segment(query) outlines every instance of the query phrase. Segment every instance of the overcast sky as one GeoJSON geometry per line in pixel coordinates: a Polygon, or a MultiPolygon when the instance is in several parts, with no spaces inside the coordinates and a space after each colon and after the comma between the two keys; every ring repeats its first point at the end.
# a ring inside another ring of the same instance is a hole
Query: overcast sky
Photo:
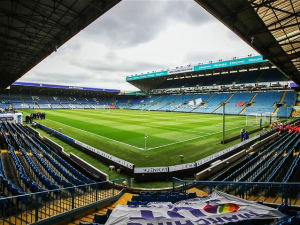
{"type": "Polygon", "coordinates": [[[158,71],[169,68],[213,60],[247,56],[249,54],[257,54],[254,50],[233,33],[225,26],[208,13],[200,6],[192,0],[124,0],[66,43],[38,65],[22,77],[19,81],[78,86],[104,88],[115,88],[123,90],[136,90],[136,88],[125,81],[127,76],[153,71],[158,71]]]}

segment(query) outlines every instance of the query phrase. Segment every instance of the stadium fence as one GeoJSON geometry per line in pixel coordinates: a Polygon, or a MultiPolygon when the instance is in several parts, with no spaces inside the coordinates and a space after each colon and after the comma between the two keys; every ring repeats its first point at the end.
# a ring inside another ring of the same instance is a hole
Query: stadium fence
{"type": "Polygon", "coordinates": [[[49,222],[52,224],[75,216],[93,207],[94,208],[98,206],[97,203],[101,203],[119,196],[123,192],[119,190],[122,189],[122,184],[125,179],[115,179],[117,180],[106,181],[71,187],[53,190],[48,190],[41,192],[33,193],[10,197],[0,198],[0,224],[18,224],[18,225],[35,223],[40,222],[37,224],[50,224],[41,222],[52,217],[55,221],[55,216],[58,216],[57,221],[49,222]],[[118,183],[119,189],[115,188],[118,183]]]}

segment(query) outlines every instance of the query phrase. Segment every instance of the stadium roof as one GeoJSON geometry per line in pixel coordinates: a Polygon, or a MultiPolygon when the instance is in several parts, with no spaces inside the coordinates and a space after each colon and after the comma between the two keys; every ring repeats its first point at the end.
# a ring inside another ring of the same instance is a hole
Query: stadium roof
{"type": "Polygon", "coordinates": [[[167,76],[169,77],[173,75],[185,76],[187,74],[195,72],[194,74],[205,73],[208,71],[212,72],[229,70],[229,72],[233,68],[237,69],[237,67],[241,68],[245,68],[250,65],[257,64],[254,66],[261,65],[269,65],[268,61],[262,59],[262,56],[255,56],[249,55],[248,57],[238,58],[235,57],[231,59],[214,61],[210,61],[206,63],[199,63],[195,65],[190,65],[183,67],[183,66],[172,69],[158,71],[154,71],[151,73],[147,73],[139,75],[131,76],[126,77],[126,81],[131,81],[145,79],[154,78],[163,76],[167,76]]]}
{"type": "Polygon", "coordinates": [[[122,0],[75,0],[71,1],[63,0],[41,0],[19,1],[3,0],[0,5],[0,80],[0,88],[5,88],[18,79],[71,38],[122,0]]]}
{"type": "Polygon", "coordinates": [[[28,91],[49,92],[58,92],[60,91],[64,93],[93,93],[93,92],[109,94],[119,94],[121,90],[114,89],[94,88],[86,87],[72,86],[60,85],[48,84],[36,83],[18,82],[14,82],[10,87],[10,89],[20,91],[20,90],[24,91],[28,91]]]}
{"type": "Polygon", "coordinates": [[[231,59],[226,60],[210,61],[207,63],[200,63],[196,65],[189,65],[186,67],[178,67],[174,69],[163,70],[158,72],[154,71],[151,73],[146,73],[141,75],[129,76],[125,80],[130,83],[140,89],[140,90],[148,92],[149,91],[163,83],[165,80],[174,78],[177,79],[181,79],[199,76],[208,76],[220,74],[234,73],[244,71],[265,69],[268,68],[276,68],[267,60],[263,60],[261,55],[255,56],[249,55],[248,57],[240,58],[235,57],[231,59]]]}
{"type": "Polygon", "coordinates": [[[300,84],[300,32],[299,27],[300,5],[300,1],[296,0],[239,0],[194,0],[197,2],[209,12],[217,18],[256,50],[262,55],[264,59],[268,59],[272,63],[287,76],[293,80],[298,84],[300,84]]]}

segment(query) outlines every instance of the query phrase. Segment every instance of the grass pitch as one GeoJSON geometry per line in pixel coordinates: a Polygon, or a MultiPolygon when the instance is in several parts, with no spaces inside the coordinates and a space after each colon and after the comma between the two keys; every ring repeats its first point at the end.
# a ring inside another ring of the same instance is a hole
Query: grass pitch
{"type": "MultiPolygon", "coordinates": [[[[69,136],[108,153],[133,163],[138,167],[159,166],[168,166],[180,164],[180,160],[179,155],[184,155],[184,163],[194,162],[207,156],[222,150],[239,142],[238,140],[224,145],[220,144],[222,137],[223,120],[222,115],[164,112],[128,110],[46,110],[46,120],[37,120],[41,123],[58,131],[61,127],[63,133],[69,136]],[[145,134],[149,137],[145,141],[145,134]]],[[[252,130],[258,127],[258,125],[245,126],[247,119],[243,116],[226,116],[226,138],[238,135],[242,126],[247,130],[252,130]]],[[[24,110],[24,113],[32,113],[34,110],[24,110]]]]}

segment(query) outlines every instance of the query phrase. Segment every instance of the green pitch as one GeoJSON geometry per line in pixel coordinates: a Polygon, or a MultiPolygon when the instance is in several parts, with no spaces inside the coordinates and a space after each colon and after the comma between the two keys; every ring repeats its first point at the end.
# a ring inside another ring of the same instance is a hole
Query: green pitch
{"type": "MultiPolygon", "coordinates": [[[[40,120],[36,121],[57,130],[62,127],[62,133],[81,141],[101,150],[133,163],[138,167],[157,166],[167,166],[180,164],[180,160],[179,155],[184,155],[184,163],[193,162],[233,145],[239,142],[239,140],[223,145],[220,144],[222,137],[223,119],[222,115],[186,113],[160,112],[129,110],[46,110],[46,120],[40,120]],[[148,138],[144,139],[147,133],[148,138]]],[[[246,126],[246,118],[243,116],[226,116],[226,138],[238,135],[241,128],[248,130],[252,130],[258,127],[258,124],[254,125],[246,126]]],[[[24,114],[33,112],[33,110],[24,110],[24,114]]],[[[249,122],[253,124],[254,120],[249,122]]]]}

